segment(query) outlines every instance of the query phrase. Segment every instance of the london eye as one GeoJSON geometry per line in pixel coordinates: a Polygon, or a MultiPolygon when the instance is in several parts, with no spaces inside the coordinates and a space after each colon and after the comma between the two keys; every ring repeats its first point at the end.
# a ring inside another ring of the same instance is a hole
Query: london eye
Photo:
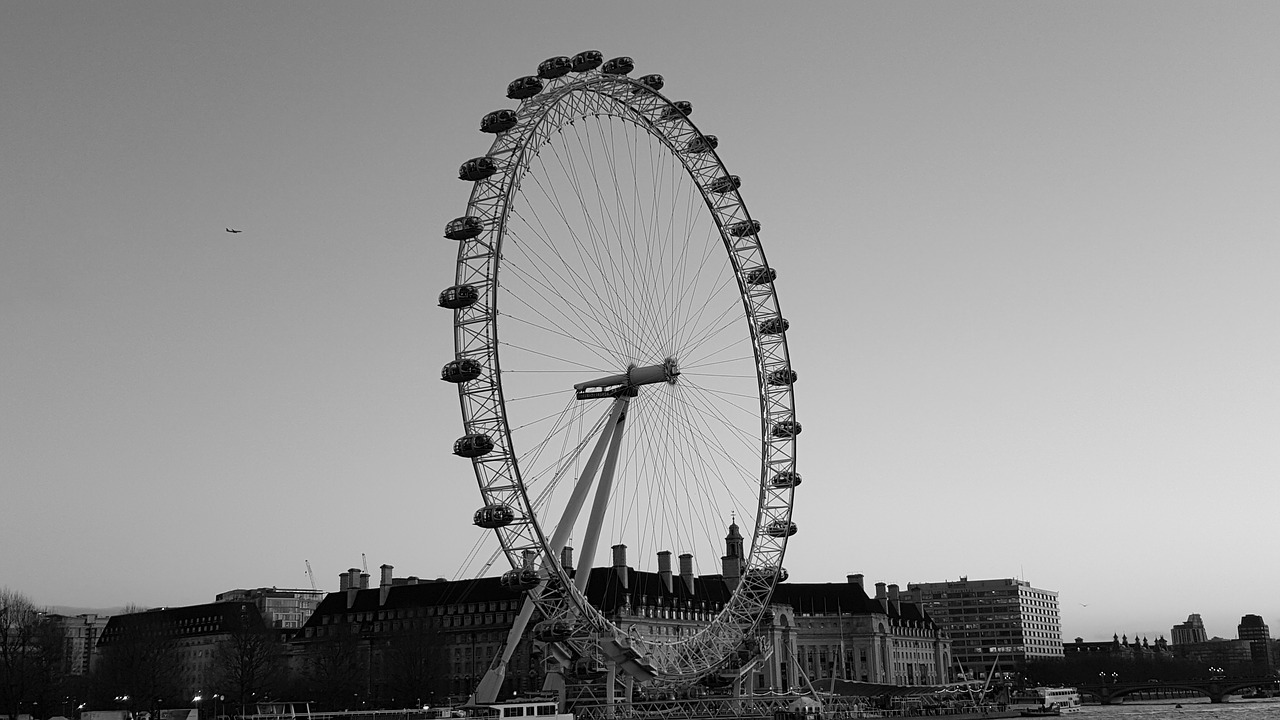
{"type": "Polygon", "coordinates": [[[661,75],[633,76],[633,60],[589,51],[551,59],[508,84],[507,97],[519,105],[483,114],[479,130],[494,137],[487,153],[464,161],[457,175],[472,186],[466,211],[446,224],[444,235],[458,244],[455,284],[441,292],[439,303],[454,314],[455,355],[440,376],[458,387],[464,431],[452,451],[471,460],[482,499],[473,523],[495,532],[510,566],[502,583],[528,596],[523,620],[536,608],[543,619],[532,630],[537,639],[604,655],[641,680],[689,681],[722,667],[763,614],[774,586],[781,578],[797,484],[794,381],[775,278],[760,241],[763,226],[746,210],[739,178],[725,169],[716,136],[702,133],[691,119],[693,104],[666,97],[661,75]],[[719,573],[726,526],[733,517],[749,529],[741,572],[721,604],[692,609],[698,627],[676,635],[656,632],[650,624],[618,621],[591,604],[585,582],[607,547],[670,574],[670,555],[680,555],[681,572],[719,573]]]}

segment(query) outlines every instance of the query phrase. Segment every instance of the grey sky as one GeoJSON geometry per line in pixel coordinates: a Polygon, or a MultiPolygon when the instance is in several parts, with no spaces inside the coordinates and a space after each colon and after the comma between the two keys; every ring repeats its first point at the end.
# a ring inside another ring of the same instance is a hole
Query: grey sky
{"type": "Polygon", "coordinates": [[[1276,195],[1280,185],[1280,7],[1273,3],[263,3],[7,3],[0,13],[0,579],[46,605],[196,604],[232,587],[305,586],[304,559],[326,585],[361,558],[425,577],[456,576],[479,533],[469,522],[479,498],[468,463],[448,453],[461,428],[455,389],[436,378],[453,351],[449,316],[434,299],[452,281],[454,245],[440,237],[443,224],[463,211],[469,189],[455,178],[458,164],[489,147],[476,128],[483,113],[507,106],[505,84],[547,57],[594,47],[666,77],[668,97],[693,101],[699,128],[718,135],[775,267],[798,383],[801,486],[787,566],[795,580],[837,582],[853,571],[886,583],[1018,575],[1061,594],[1065,638],[1161,633],[1198,611],[1212,634],[1231,636],[1245,612],[1280,623],[1280,524],[1274,523],[1280,462],[1280,232],[1276,195]]]}

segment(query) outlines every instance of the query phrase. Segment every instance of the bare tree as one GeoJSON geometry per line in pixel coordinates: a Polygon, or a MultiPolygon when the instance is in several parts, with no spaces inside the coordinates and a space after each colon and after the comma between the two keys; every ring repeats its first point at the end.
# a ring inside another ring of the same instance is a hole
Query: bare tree
{"type": "Polygon", "coordinates": [[[433,696],[447,670],[445,652],[440,632],[432,627],[419,627],[415,621],[412,627],[396,634],[391,638],[382,653],[383,684],[390,700],[402,707],[420,703],[433,696]]]}
{"type": "Polygon", "coordinates": [[[314,698],[318,700],[323,708],[337,710],[350,708],[357,697],[367,691],[367,670],[361,661],[361,650],[358,636],[348,632],[342,632],[315,643],[307,663],[306,679],[314,698]]]}
{"type": "Polygon", "coordinates": [[[165,703],[177,700],[180,668],[177,645],[168,629],[142,618],[135,619],[129,616],[142,614],[142,609],[129,605],[121,615],[112,618],[112,623],[121,622],[123,631],[113,637],[104,637],[100,646],[101,658],[95,680],[100,694],[99,701],[109,703],[117,699],[128,710],[138,709],[157,710],[165,703]]]}
{"type": "Polygon", "coordinates": [[[21,703],[32,701],[39,681],[39,663],[40,655],[38,637],[43,615],[23,593],[6,588],[0,588],[0,706],[8,715],[15,717],[19,714],[21,703]]]}
{"type": "Polygon", "coordinates": [[[219,684],[228,699],[243,708],[253,703],[256,698],[264,698],[273,691],[280,681],[283,662],[283,649],[274,632],[265,626],[258,615],[241,612],[231,622],[230,636],[220,643],[215,651],[214,664],[219,684]]]}

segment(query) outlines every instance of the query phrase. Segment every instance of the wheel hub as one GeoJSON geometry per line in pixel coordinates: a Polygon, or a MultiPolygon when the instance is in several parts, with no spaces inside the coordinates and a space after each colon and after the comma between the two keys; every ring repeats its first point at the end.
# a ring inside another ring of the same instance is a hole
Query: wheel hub
{"type": "Polygon", "coordinates": [[[677,361],[674,357],[669,357],[659,364],[640,367],[632,364],[625,373],[608,376],[575,384],[574,388],[578,399],[612,398],[623,395],[636,396],[638,386],[665,382],[674,385],[680,373],[677,361]]]}

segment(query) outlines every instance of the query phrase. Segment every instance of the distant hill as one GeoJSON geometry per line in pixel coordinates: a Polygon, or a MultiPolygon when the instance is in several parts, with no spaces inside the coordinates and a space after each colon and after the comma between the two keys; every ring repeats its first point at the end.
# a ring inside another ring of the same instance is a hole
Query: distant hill
{"type": "Polygon", "coordinates": [[[47,609],[54,613],[69,616],[76,616],[84,614],[94,614],[102,616],[110,616],[122,613],[125,609],[123,606],[106,608],[88,608],[64,606],[52,606],[47,609]]]}

